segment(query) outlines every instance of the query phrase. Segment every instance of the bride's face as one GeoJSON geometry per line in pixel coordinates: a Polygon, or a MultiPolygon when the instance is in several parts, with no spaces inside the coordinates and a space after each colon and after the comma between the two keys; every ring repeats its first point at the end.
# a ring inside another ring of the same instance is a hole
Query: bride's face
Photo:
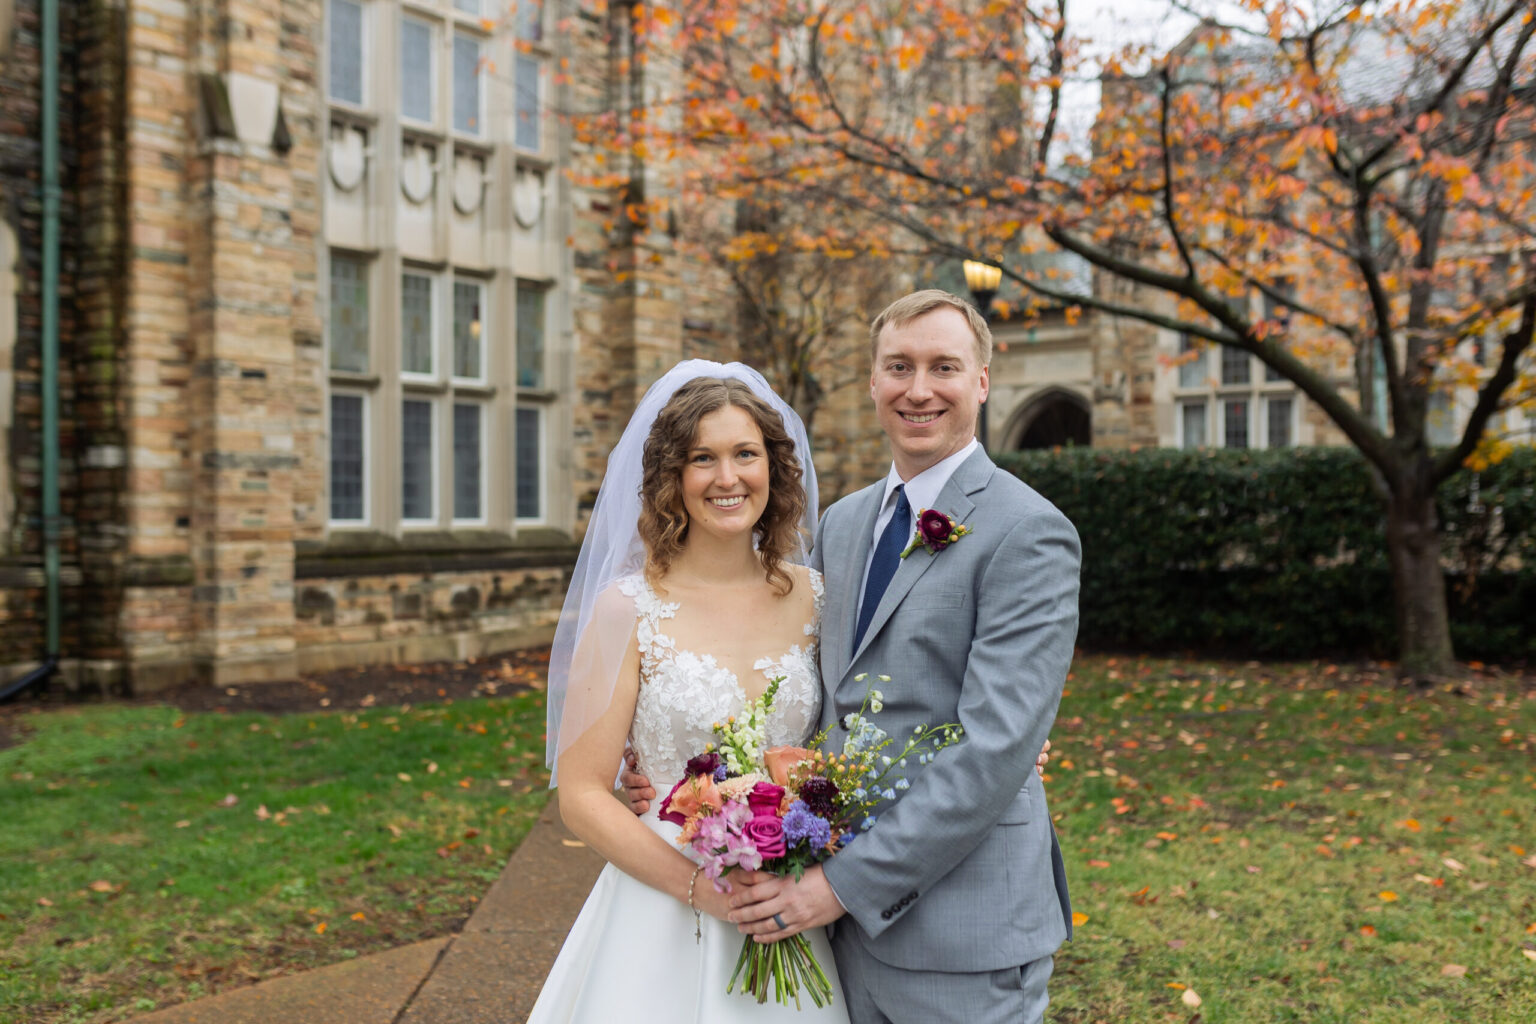
{"type": "Polygon", "coordinates": [[[770,466],[762,433],[749,413],[738,407],[726,406],[701,418],[697,434],[689,450],[682,472],[683,501],[691,529],[700,529],[722,536],[750,533],[765,509],[769,493],[770,466]]]}

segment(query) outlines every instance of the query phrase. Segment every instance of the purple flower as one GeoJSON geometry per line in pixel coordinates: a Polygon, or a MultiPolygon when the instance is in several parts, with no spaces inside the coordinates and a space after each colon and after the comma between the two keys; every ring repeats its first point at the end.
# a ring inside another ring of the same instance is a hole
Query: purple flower
{"type": "Polygon", "coordinates": [[[836,784],[823,776],[811,776],[800,787],[799,796],[810,812],[822,818],[830,820],[834,814],[834,801],[839,792],[836,784]]]}
{"type": "Polygon", "coordinates": [[[831,838],[831,829],[828,822],[811,811],[803,800],[796,800],[783,818],[783,828],[786,841],[789,846],[796,846],[803,842],[813,849],[819,849],[827,845],[831,838]]]}
{"type": "Polygon", "coordinates": [[[748,822],[743,831],[744,837],[753,843],[758,854],[764,858],[783,857],[787,851],[783,821],[776,817],[758,816],[748,822]]]}
{"type": "Polygon", "coordinates": [[[723,764],[723,758],[717,752],[708,752],[694,757],[688,760],[685,770],[685,774],[690,777],[700,775],[715,775],[717,771],[723,764]]]}
{"type": "Polygon", "coordinates": [[[717,783],[726,781],[729,776],[728,768],[722,764],[716,768],[713,774],[713,778],[717,783]]]}
{"type": "Polygon", "coordinates": [[[927,509],[920,515],[918,529],[926,545],[933,551],[941,550],[950,543],[950,537],[954,530],[954,523],[943,513],[933,509],[927,509]]]}
{"type": "Polygon", "coordinates": [[[759,781],[747,795],[747,800],[754,817],[771,817],[777,819],[779,806],[785,793],[784,787],[759,781]]]}

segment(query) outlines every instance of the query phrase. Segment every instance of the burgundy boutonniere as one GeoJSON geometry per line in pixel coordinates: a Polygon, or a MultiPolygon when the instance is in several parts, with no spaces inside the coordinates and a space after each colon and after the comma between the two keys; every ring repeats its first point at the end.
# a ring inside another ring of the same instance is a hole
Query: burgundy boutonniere
{"type": "Polygon", "coordinates": [[[927,548],[930,554],[935,554],[955,542],[961,537],[972,532],[968,526],[957,524],[948,516],[934,509],[925,509],[920,512],[916,531],[912,540],[900,556],[904,559],[920,545],[927,548]]]}

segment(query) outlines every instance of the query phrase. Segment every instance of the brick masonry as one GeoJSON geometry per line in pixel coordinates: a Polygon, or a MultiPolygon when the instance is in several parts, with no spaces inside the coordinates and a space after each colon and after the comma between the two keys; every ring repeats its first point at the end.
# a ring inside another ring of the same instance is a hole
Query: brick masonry
{"type": "MultiPolygon", "coordinates": [[[[321,165],[328,115],[319,88],[323,0],[90,0],[64,7],[63,117],[65,174],[62,384],[66,678],[75,685],[141,693],[194,679],[216,686],[362,662],[402,662],[483,654],[549,640],[576,549],[570,536],[418,535],[337,540],[326,531],[323,325],[319,299],[321,165]]],[[[624,193],[569,185],[570,331],[567,353],[570,507],[578,537],[613,444],[648,383],[681,357],[736,358],[736,297],[724,273],[679,246],[675,218],[657,216],[637,225],[623,215],[624,193]]],[[[37,0],[15,0],[11,44],[0,70],[0,214],[18,235],[20,262],[10,404],[14,414],[6,460],[13,529],[0,547],[0,681],[27,667],[40,650],[38,318],[39,266],[37,0]]],[[[881,475],[887,458],[861,382],[829,393],[817,416],[818,460],[824,503],[881,475]]],[[[580,109],[614,103],[633,80],[618,74],[609,28],[623,8],[582,0],[562,23],[561,51],[570,57],[569,101],[580,109]]],[[[631,175],[663,209],[671,187],[667,167],[635,165],[631,175]]],[[[568,153],[578,181],[591,153],[568,153]]]]}

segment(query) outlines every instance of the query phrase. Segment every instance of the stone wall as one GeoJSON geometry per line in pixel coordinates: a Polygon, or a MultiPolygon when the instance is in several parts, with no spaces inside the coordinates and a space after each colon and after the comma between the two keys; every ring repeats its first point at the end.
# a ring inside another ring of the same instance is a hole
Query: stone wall
{"type": "Polygon", "coordinates": [[[462,659],[547,643],[552,639],[568,577],[568,566],[530,565],[520,568],[401,572],[374,575],[310,576],[304,568],[297,583],[295,636],[299,672],[316,672],[354,664],[393,664],[462,659]]]}

